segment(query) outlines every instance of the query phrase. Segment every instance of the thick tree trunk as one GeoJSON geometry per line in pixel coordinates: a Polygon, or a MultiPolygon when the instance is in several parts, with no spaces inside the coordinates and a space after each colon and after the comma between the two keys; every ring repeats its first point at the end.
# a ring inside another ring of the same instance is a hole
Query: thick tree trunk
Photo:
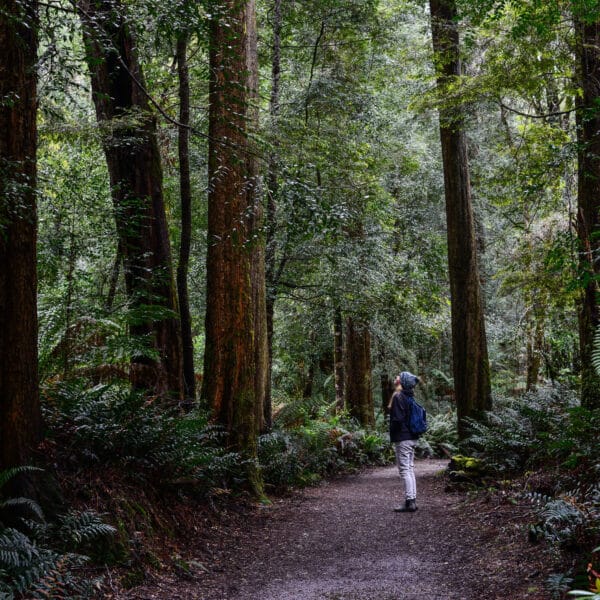
{"type": "Polygon", "coordinates": [[[371,353],[370,346],[370,333],[367,325],[348,316],[346,321],[345,350],[345,405],[349,412],[362,426],[369,427],[374,425],[374,409],[372,391],[371,353]]]}
{"type": "Polygon", "coordinates": [[[91,74],[93,98],[99,123],[110,130],[103,142],[110,178],[117,230],[122,252],[126,288],[133,314],[131,333],[144,338],[159,355],[158,360],[145,356],[133,357],[131,367],[131,380],[134,387],[149,390],[159,395],[172,394],[181,400],[183,389],[183,377],[181,337],[172,267],[171,252],[163,197],[161,159],[157,139],[155,119],[149,109],[141,67],[136,53],[134,40],[123,15],[124,7],[119,0],[81,0],[79,6],[83,27],[86,57],[91,74]]]}
{"type": "MultiPolygon", "coordinates": [[[[446,204],[449,272],[452,306],[451,315],[454,383],[457,402],[459,435],[466,435],[465,418],[476,418],[484,411],[491,409],[491,390],[482,296],[479,275],[475,229],[471,198],[467,150],[462,111],[459,107],[440,110],[440,129],[443,163],[446,204]]],[[[460,74],[459,41],[455,0],[430,0],[433,46],[440,90],[460,74]]]]}
{"type": "Polygon", "coordinates": [[[272,382],[274,315],[275,302],[277,293],[276,270],[276,262],[277,198],[279,185],[278,162],[278,135],[279,99],[282,15],[281,10],[281,0],[273,0],[273,38],[271,63],[271,92],[269,110],[273,149],[269,156],[267,183],[266,240],[266,308],[267,330],[268,358],[267,386],[265,395],[264,414],[264,424],[266,429],[270,429],[272,425],[272,400],[271,396],[272,382]]]}
{"type": "Polygon", "coordinates": [[[333,331],[334,357],[334,378],[336,407],[339,412],[344,409],[345,396],[344,391],[344,349],[343,326],[343,319],[340,307],[336,307],[334,313],[333,331]]]}
{"type": "Polygon", "coordinates": [[[188,290],[188,275],[192,230],[192,201],[189,150],[190,98],[190,87],[187,57],[187,35],[183,33],[177,42],[177,57],[179,88],[179,99],[180,103],[179,120],[180,124],[178,140],[180,187],[181,223],[181,235],[179,257],[177,272],[177,284],[181,325],[183,364],[183,374],[184,388],[186,399],[195,401],[195,386],[194,353],[188,290]]]}
{"type": "MultiPolygon", "coordinates": [[[[251,182],[248,187],[248,198],[251,218],[250,223],[250,245],[252,249],[251,266],[251,275],[254,324],[255,381],[256,414],[259,432],[266,431],[265,416],[266,393],[270,388],[269,354],[266,299],[266,251],[265,244],[263,198],[257,149],[248,137],[245,161],[247,182],[251,182]]],[[[247,77],[246,100],[248,133],[258,130],[259,110],[259,92],[258,37],[256,19],[256,0],[247,0],[245,33],[246,37],[246,71],[247,77]]]]}
{"type": "Polygon", "coordinates": [[[600,315],[598,303],[598,276],[600,272],[598,257],[600,250],[600,112],[598,105],[600,97],[600,22],[588,23],[576,22],[577,50],[579,55],[581,87],[583,91],[577,120],[578,142],[578,212],[577,225],[580,249],[580,273],[582,288],[579,310],[579,327],[581,366],[581,401],[583,406],[590,408],[600,408],[600,377],[592,365],[592,354],[594,346],[594,336],[600,321],[600,315]]]}
{"type": "MultiPolygon", "coordinates": [[[[252,104],[255,98],[257,76],[255,10],[254,1],[225,0],[214,7],[210,29],[209,148],[209,175],[206,340],[202,397],[211,404],[218,420],[226,428],[229,445],[247,457],[255,457],[264,404],[266,361],[266,327],[264,296],[264,265],[257,265],[264,257],[260,234],[256,229],[260,223],[256,154],[248,135],[256,125],[256,109],[252,104]]],[[[249,473],[254,491],[260,493],[261,483],[257,471],[249,473]]]]}
{"type": "Polygon", "coordinates": [[[0,325],[0,470],[28,463],[32,453],[41,436],[41,422],[38,385],[36,239],[37,229],[36,200],[36,148],[37,138],[36,119],[37,1],[4,0],[0,13],[0,325]]]}

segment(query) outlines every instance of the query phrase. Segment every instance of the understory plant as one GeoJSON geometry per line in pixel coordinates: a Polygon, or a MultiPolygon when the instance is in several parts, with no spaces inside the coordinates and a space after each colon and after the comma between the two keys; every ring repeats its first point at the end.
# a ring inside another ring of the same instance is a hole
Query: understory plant
{"type": "Polygon", "coordinates": [[[166,405],[161,399],[149,399],[146,395],[119,384],[102,384],[91,388],[71,382],[57,386],[48,391],[44,409],[47,423],[51,426],[51,433],[59,442],[63,452],[77,459],[77,463],[92,467],[96,465],[112,465],[126,472],[133,479],[151,481],[158,485],[168,485],[183,481],[193,484],[197,493],[208,493],[214,488],[228,487],[244,478],[244,462],[237,453],[223,449],[223,429],[209,422],[208,413],[197,408],[183,415],[179,407],[166,405]]]}
{"type": "Polygon", "coordinates": [[[445,412],[427,416],[427,422],[428,428],[424,435],[419,439],[418,450],[421,454],[428,456],[448,456],[456,452],[458,448],[458,433],[456,423],[456,412],[452,410],[445,412]]]}
{"type": "Polygon", "coordinates": [[[384,433],[376,429],[366,430],[346,414],[335,414],[333,405],[320,398],[303,400],[293,400],[276,413],[273,430],[259,438],[259,460],[266,484],[276,489],[283,489],[312,483],[327,475],[331,475],[369,464],[387,464],[392,458],[391,448],[384,433]]]}
{"type": "MultiPolygon", "coordinates": [[[[96,582],[89,580],[80,573],[81,568],[89,559],[84,553],[96,541],[113,535],[115,531],[113,527],[103,522],[102,517],[93,511],[71,511],[58,517],[54,522],[46,521],[39,505],[29,498],[1,498],[0,505],[0,593],[0,598],[11,600],[15,598],[85,598],[92,597],[96,582]]],[[[0,472],[0,496],[5,485],[14,478],[34,469],[30,467],[19,467],[0,472]]]]}
{"type": "MultiPolygon", "coordinates": [[[[553,551],[558,562],[571,565],[566,573],[554,575],[548,583],[559,598],[577,578],[586,555],[600,542],[600,448],[597,442],[597,433],[600,427],[600,411],[581,407],[575,394],[566,388],[552,388],[525,395],[519,398],[497,400],[494,413],[488,413],[482,422],[470,421],[471,436],[461,445],[465,455],[477,457],[489,477],[518,476],[526,472],[539,475],[527,479],[532,481],[523,496],[535,504],[538,520],[530,528],[529,535],[532,542],[544,541],[553,551]]],[[[580,597],[593,597],[598,591],[580,592],[580,597]]]]}

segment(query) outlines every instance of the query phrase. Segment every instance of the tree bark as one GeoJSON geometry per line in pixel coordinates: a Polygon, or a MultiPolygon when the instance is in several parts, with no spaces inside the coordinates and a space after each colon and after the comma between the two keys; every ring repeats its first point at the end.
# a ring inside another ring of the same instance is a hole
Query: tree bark
{"type": "Polygon", "coordinates": [[[543,318],[540,314],[536,314],[537,310],[532,316],[528,316],[527,341],[526,391],[535,391],[537,388],[542,361],[544,337],[544,323],[543,318]]]}
{"type": "Polygon", "coordinates": [[[340,307],[336,307],[334,313],[334,376],[336,407],[339,412],[344,409],[345,396],[344,391],[344,349],[343,326],[343,319],[340,307]]]}
{"type": "Polygon", "coordinates": [[[91,74],[92,92],[98,121],[106,131],[103,142],[109,172],[118,239],[121,245],[126,289],[133,316],[130,332],[147,340],[151,348],[159,354],[158,359],[140,355],[132,358],[130,376],[133,386],[159,395],[172,394],[178,399],[182,399],[183,379],[181,336],[162,186],[162,169],[156,131],[156,121],[150,110],[144,87],[144,80],[133,37],[127,26],[123,13],[125,9],[119,0],[81,0],[78,6],[82,20],[86,57],[91,74]]]}
{"type": "Polygon", "coordinates": [[[592,355],[594,347],[594,337],[600,321],[600,314],[598,304],[598,276],[600,272],[598,257],[600,250],[599,226],[600,222],[600,113],[598,106],[600,95],[600,22],[583,22],[576,19],[577,51],[579,56],[580,84],[583,91],[577,116],[578,148],[578,205],[577,226],[579,242],[579,257],[580,278],[582,291],[579,306],[579,330],[581,365],[581,404],[588,408],[600,408],[600,378],[592,363],[592,355]]]}
{"type": "MultiPolygon", "coordinates": [[[[257,113],[254,104],[257,80],[255,1],[226,0],[214,6],[210,28],[209,157],[206,340],[202,397],[211,405],[218,420],[226,428],[229,446],[247,457],[255,458],[257,450],[257,435],[261,427],[264,403],[266,364],[266,336],[264,250],[258,228],[260,224],[258,173],[255,150],[249,136],[256,125],[257,113]]],[[[259,473],[251,468],[249,475],[250,484],[256,494],[263,492],[259,473]]]]}
{"type": "Polygon", "coordinates": [[[371,353],[370,344],[370,333],[368,328],[365,324],[350,317],[346,317],[345,353],[345,405],[349,412],[362,426],[369,427],[374,426],[374,409],[372,391],[371,353]]]}
{"type": "Polygon", "coordinates": [[[271,91],[269,109],[273,150],[269,156],[267,182],[266,239],[266,294],[267,344],[268,344],[267,385],[265,396],[264,415],[264,424],[267,431],[272,425],[272,380],[274,319],[274,311],[277,292],[276,271],[276,259],[277,245],[276,240],[277,218],[277,198],[279,186],[278,161],[278,136],[279,100],[281,44],[281,29],[282,25],[281,0],[273,0],[273,38],[271,62],[271,91]]]}
{"type": "Polygon", "coordinates": [[[180,102],[178,139],[181,217],[181,235],[179,257],[177,272],[177,285],[181,325],[183,364],[183,376],[185,397],[189,400],[195,400],[195,385],[194,352],[188,289],[188,276],[192,230],[192,202],[189,149],[190,99],[190,87],[187,57],[187,34],[182,34],[177,43],[177,58],[180,102]]]}
{"type": "Polygon", "coordinates": [[[37,1],[5,0],[0,11],[0,132],[0,446],[0,470],[28,463],[34,449],[41,437],[41,421],[38,384],[36,240],[37,232],[36,193],[36,153],[37,135],[36,120],[37,98],[36,92],[37,30],[37,1]]]}
{"type": "MultiPolygon", "coordinates": [[[[457,403],[459,435],[466,436],[466,418],[478,418],[482,412],[491,409],[491,387],[482,298],[479,274],[475,226],[472,206],[466,140],[464,131],[463,110],[459,107],[440,109],[440,132],[443,162],[447,221],[449,275],[452,306],[451,311],[454,383],[457,403]]],[[[439,88],[441,90],[461,74],[457,20],[455,0],[430,0],[433,48],[439,88]]]]}
{"type": "Polygon", "coordinates": [[[119,276],[122,260],[122,254],[120,241],[118,241],[116,250],[115,259],[113,263],[107,296],[105,303],[105,308],[107,312],[111,312],[115,299],[119,280],[119,276]]]}

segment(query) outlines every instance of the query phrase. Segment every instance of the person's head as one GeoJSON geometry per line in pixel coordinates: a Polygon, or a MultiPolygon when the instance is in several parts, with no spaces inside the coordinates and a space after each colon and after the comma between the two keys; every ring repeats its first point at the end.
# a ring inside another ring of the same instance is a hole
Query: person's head
{"type": "Polygon", "coordinates": [[[419,377],[418,377],[407,371],[404,371],[396,378],[399,382],[401,389],[409,393],[413,391],[415,387],[420,381],[419,377]]]}
{"type": "Polygon", "coordinates": [[[402,390],[402,388],[400,376],[396,376],[394,380],[394,382],[395,390],[398,391],[402,390]]]}

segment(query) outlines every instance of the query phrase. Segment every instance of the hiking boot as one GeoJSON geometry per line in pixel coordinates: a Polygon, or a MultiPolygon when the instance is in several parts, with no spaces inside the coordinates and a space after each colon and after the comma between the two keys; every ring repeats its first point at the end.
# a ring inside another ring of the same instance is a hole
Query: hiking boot
{"type": "Polygon", "coordinates": [[[418,509],[416,505],[416,500],[414,499],[410,499],[412,500],[406,500],[405,505],[403,506],[398,507],[394,508],[394,512],[414,512],[418,509]]]}

